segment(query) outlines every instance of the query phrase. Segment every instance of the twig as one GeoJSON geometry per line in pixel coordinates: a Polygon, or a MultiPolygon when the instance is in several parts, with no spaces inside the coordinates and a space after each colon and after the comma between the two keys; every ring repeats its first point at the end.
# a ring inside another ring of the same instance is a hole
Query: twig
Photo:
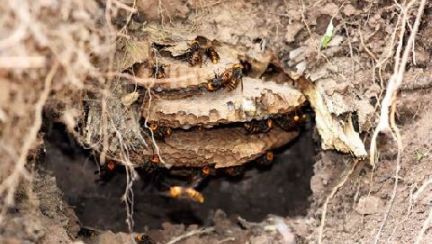
{"type": "Polygon", "coordinates": [[[195,235],[207,233],[213,232],[215,229],[214,227],[210,227],[208,228],[203,228],[195,230],[190,231],[182,235],[176,237],[167,242],[166,244],[173,244],[178,242],[182,240],[190,237],[195,235]]]}
{"type": "Polygon", "coordinates": [[[132,7],[130,7],[127,5],[123,3],[116,1],[112,2],[114,3],[120,7],[125,9],[125,10],[129,11],[126,21],[126,22],[122,28],[117,33],[117,35],[121,35],[127,38],[127,39],[131,39],[130,38],[127,33],[127,28],[132,18],[133,14],[134,14],[137,12],[136,5],[136,0],[133,0],[132,7]]]}
{"type": "Polygon", "coordinates": [[[135,7],[136,0],[134,0],[132,7],[128,6],[128,5],[117,0],[111,0],[113,4],[114,4],[119,8],[123,9],[131,13],[135,13],[137,12],[137,8],[136,10],[135,7]]]}
{"type": "Polygon", "coordinates": [[[358,164],[359,160],[355,160],[351,168],[347,173],[343,179],[334,187],[333,188],[331,192],[327,197],[324,203],[322,208],[323,208],[321,216],[321,219],[319,228],[318,239],[318,243],[320,244],[322,243],[323,233],[326,217],[328,205],[330,201],[334,196],[338,190],[342,187],[349,178],[354,171],[356,167],[358,164]]]}
{"type": "Polygon", "coordinates": [[[366,45],[364,41],[364,40],[361,30],[358,30],[358,31],[360,42],[362,46],[366,52],[375,62],[376,63],[377,63],[377,59],[376,57],[370,50],[366,45]]]}
{"type": "MultiPolygon", "coordinates": [[[[301,13],[301,17],[302,21],[304,24],[307,30],[310,37],[313,37],[312,32],[307,22],[306,21],[305,13],[306,11],[306,7],[304,1],[305,0],[300,0],[301,2],[302,9],[301,13]]],[[[288,5],[286,0],[284,1],[286,6],[288,6],[288,5]]]]}

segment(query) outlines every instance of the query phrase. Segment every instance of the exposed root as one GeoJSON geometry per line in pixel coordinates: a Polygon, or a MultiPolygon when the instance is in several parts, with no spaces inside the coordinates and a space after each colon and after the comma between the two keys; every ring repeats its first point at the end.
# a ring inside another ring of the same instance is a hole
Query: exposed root
{"type": "MultiPolygon", "coordinates": [[[[371,139],[370,152],[370,164],[374,167],[376,166],[377,138],[379,133],[391,130],[389,119],[390,113],[390,107],[397,101],[397,92],[402,82],[411,49],[410,48],[405,48],[401,59],[400,54],[402,48],[405,31],[405,27],[408,20],[409,8],[417,1],[413,0],[404,8],[402,8],[403,13],[402,18],[402,28],[400,32],[398,47],[394,58],[395,60],[395,67],[394,72],[387,84],[387,87],[385,95],[381,103],[381,109],[379,121],[373,134],[371,139]]],[[[413,29],[407,41],[406,47],[408,47],[412,46],[420,24],[426,2],[426,0],[422,0],[419,7],[413,29]]],[[[397,139],[393,134],[395,141],[397,139]]]]}
{"type": "Polygon", "coordinates": [[[126,212],[127,213],[126,222],[128,226],[129,233],[133,234],[132,233],[134,228],[134,221],[133,217],[134,209],[134,200],[133,183],[137,178],[137,174],[134,169],[131,163],[132,162],[123,163],[125,164],[127,178],[126,181],[127,182],[125,192],[123,196],[122,195],[122,200],[125,202],[126,212]]]}
{"type": "Polygon", "coordinates": [[[422,0],[418,9],[414,25],[407,42],[401,58],[400,57],[404,40],[404,36],[409,14],[409,10],[416,1],[412,0],[405,7],[401,7],[402,15],[402,22],[397,50],[394,58],[395,60],[395,65],[394,72],[387,84],[387,89],[384,97],[381,103],[381,109],[379,121],[373,134],[370,147],[370,163],[374,169],[376,165],[376,160],[377,146],[376,146],[378,134],[382,132],[390,131],[392,136],[397,143],[397,149],[398,149],[396,162],[395,179],[394,188],[378,232],[376,233],[374,243],[378,243],[381,234],[386,224],[389,215],[392,209],[394,201],[396,197],[399,177],[398,175],[400,168],[401,155],[403,150],[403,146],[400,133],[395,122],[395,118],[397,97],[397,93],[402,82],[411,49],[410,47],[414,44],[415,37],[417,33],[424,10],[426,0],[422,0]]]}
{"type": "Polygon", "coordinates": [[[360,161],[359,160],[355,160],[352,166],[346,174],[344,178],[335,186],[333,188],[329,195],[327,197],[322,207],[322,211],[320,225],[318,231],[318,243],[321,244],[322,242],[323,235],[326,218],[327,211],[328,205],[330,201],[341,187],[343,186],[352,174],[360,161]]]}

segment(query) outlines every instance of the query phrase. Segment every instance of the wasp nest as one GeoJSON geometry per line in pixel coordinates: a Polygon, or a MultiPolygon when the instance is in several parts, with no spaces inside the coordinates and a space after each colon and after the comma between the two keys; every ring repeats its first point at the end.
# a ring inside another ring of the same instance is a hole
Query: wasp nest
{"type": "Polygon", "coordinates": [[[117,65],[122,73],[121,78],[112,82],[111,95],[101,100],[88,93],[85,105],[87,113],[84,119],[80,139],[85,144],[113,159],[123,161],[128,160],[134,164],[162,163],[166,166],[188,166],[199,167],[212,164],[217,168],[239,165],[259,157],[268,151],[285,145],[298,135],[298,125],[303,119],[302,110],[307,98],[295,87],[291,79],[278,69],[271,54],[263,52],[253,52],[198,36],[196,39],[183,42],[157,42],[148,40],[124,43],[117,56],[117,65]]]}

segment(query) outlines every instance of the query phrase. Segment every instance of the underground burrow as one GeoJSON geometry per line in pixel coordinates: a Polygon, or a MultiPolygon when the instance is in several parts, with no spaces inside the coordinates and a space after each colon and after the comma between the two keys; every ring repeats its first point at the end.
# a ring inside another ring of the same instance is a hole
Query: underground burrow
{"type": "MultiPolygon", "coordinates": [[[[166,223],[205,226],[212,224],[212,217],[217,209],[222,209],[232,220],[239,216],[248,221],[258,222],[263,220],[269,214],[281,216],[304,216],[310,204],[309,198],[311,194],[310,181],[313,174],[313,168],[316,146],[312,137],[313,131],[313,126],[310,121],[296,140],[274,152],[275,156],[273,163],[269,166],[259,166],[253,161],[245,166],[241,175],[237,176],[215,176],[207,178],[199,187],[206,200],[202,204],[186,199],[172,199],[156,189],[155,184],[160,180],[160,176],[152,176],[144,180],[140,178],[133,183],[134,201],[134,229],[138,231],[148,228],[161,228],[162,223],[166,223]]],[[[95,155],[79,146],[65,130],[64,126],[60,124],[53,124],[46,129],[46,153],[44,162],[39,166],[56,177],[57,184],[63,193],[64,200],[73,208],[83,227],[100,230],[127,231],[128,227],[126,223],[126,208],[121,199],[126,189],[126,171],[120,168],[108,178],[101,178],[98,172],[99,167],[95,155]]],[[[170,176],[163,179],[167,182],[178,182],[170,176]]]]}

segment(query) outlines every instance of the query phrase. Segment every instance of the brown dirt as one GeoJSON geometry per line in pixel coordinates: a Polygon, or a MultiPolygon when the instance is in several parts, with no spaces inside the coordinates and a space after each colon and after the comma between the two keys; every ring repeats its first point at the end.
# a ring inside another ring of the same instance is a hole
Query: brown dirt
{"type": "MultiPolygon", "coordinates": [[[[430,76],[432,52],[431,40],[432,36],[432,5],[428,3],[415,45],[415,62],[409,61],[407,74],[397,101],[397,123],[401,131],[404,146],[394,201],[391,202],[395,185],[396,157],[396,144],[388,134],[379,136],[379,162],[373,170],[364,159],[357,162],[352,156],[332,151],[322,151],[314,156],[321,138],[311,128],[300,136],[299,141],[282,150],[272,168],[261,171],[251,166],[244,176],[232,181],[222,177],[213,179],[201,189],[207,199],[204,205],[168,199],[157,191],[142,189],[146,183],[137,181],[135,187],[135,231],[158,243],[165,243],[185,234],[197,232],[177,243],[318,243],[319,228],[324,202],[332,190],[355,164],[353,173],[329,202],[324,228],[323,243],[414,243],[424,224],[425,234],[421,243],[430,243],[432,239],[431,223],[425,222],[431,210],[432,185],[425,184],[431,179],[432,131],[431,117],[432,111],[430,76]],[[384,218],[391,203],[392,207],[384,226],[384,218]]],[[[364,1],[178,1],[162,0],[146,5],[138,1],[139,14],[134,15],[127,30],[136,39],[144,39],[144,31],[163,37],[170,35],[191,39],[201,35],[247,49],[265,48],[276,54],[284,71],[294,77],[304,75],[320,87],[325,102],[333,116],[345,122],[354,115],[353,123],[368,148],[370,131],[374,128],[385,82],[390,77],[394,63],[391,57],[383,62],[380,69],[375,68],[376,64],[384,59],[399,12],[393,1],[372,2],[364,1]],[[320,40],[333,16],[335,34],[327,49],[319,50],[320,40]]],[[[42,157],[40,152],[31,152],[27,169],[33,174],[32,181],[26,181],[17,189],[15,205],[7,207],[0,230],[0,243],[19,243],[25,241],[39,243],[58,243],[82,240],[88,243],[124,243],[130,239],[125,221],[125,207],[121,199],[125,186],[125,174],[120,172],[104,184],[96,183],[94,157],[73,143],[65,142],[64,135],[53,135],[46,121],[46,144],[42,147],[48,155],[42,157]],[[35,163],[35,157],[41,160],[35,163]]],[[[21,150],[23,134],[19,129],[32,127],[33,116],[34,105],[42,90],[41,82],[47,70],[21,76],[3,71],[0,66],[0,129],[2,154],[9,161],[1,166],[2,172],[10,172],[15,152],[21,150]],[[23,95],[24,82],[12,83],[12,81],[34,80],[29,97],[23,95]]],[[[82,111],[71,103],[81,96],[76,87],[59,82],[53,88],[47,111],[65,112],[47,116],[65,121],[69,132],[74,131],[75,119],[82,111]]],[[[52,53],[59,54],[62,47],[57,45],[54,52],[37,45],[29,49],[51,57],[52,53]]],[[[82,74],[89,72],[90,67],[76,67],[83,71],[68,77],[80,84],[86,80],[82,74]]],[[[119,11],[113,20],[114,26],[126,23],[127,16],[124,11],[119,11]]],[[[90,33],[86,42],[95,45],[96,41],[90,33]]],[[[52,29],[51,22],[47,21],[43,30],[52,29]]],[[[95,29],[92,22],[85,22],[88,29],[95,29]]],[[[2,191],[0,196],[1,204],[6,202],[2,191]]],[[[90,82],[87,86],[101,88],[90,82]]],[[[101,16],[97,10],[93,16],[101,16]]],[[[179,179],[167,179],[175,183],[179,179]]],[[[65,41],[58,37],[57,43],[65,41]]],[[[0,176],[2,181],[7,174],[0,176]]]]}

